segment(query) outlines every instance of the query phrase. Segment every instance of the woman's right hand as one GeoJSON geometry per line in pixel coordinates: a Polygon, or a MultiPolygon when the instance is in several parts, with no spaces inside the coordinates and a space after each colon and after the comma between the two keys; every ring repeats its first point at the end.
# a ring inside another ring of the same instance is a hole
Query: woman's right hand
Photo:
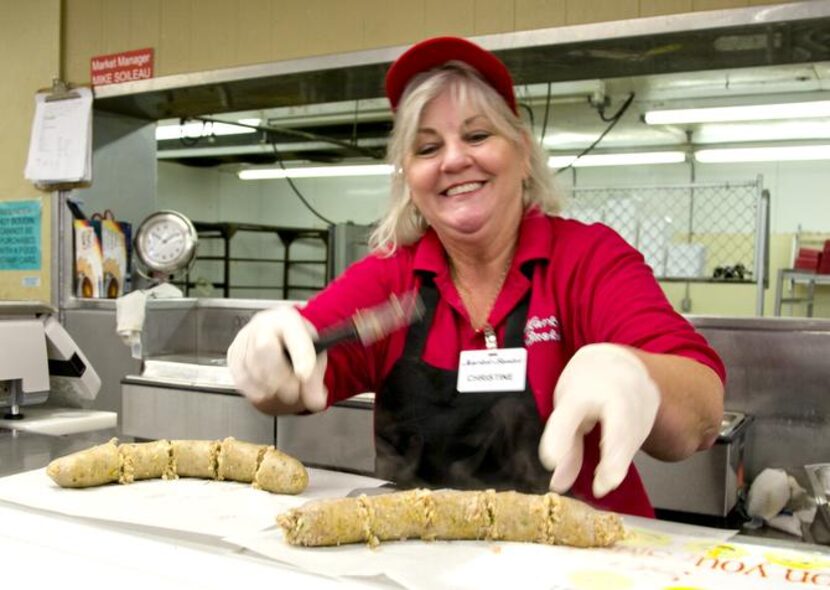
{"type": "Polygon", "coordinates": [[[320,411],[326,407],[327,393],[323,380],[326,364],[326,354],[316,355],[313,340],[316,335],[314,327],[300,315],[294,307],[286,305],[257,313],[239,332],[227,351],[227,363],[237,389],[261,409],[277,405],[298,410],[320,411]]]}

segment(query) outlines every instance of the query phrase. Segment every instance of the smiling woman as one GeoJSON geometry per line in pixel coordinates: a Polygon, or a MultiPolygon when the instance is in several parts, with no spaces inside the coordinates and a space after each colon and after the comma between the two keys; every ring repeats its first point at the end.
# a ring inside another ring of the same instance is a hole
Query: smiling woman
{"type": "Polygon", "coordinates": [[[228,350],[228,365],[240,390],[262,411],[275,414],[298,410],[297,400],[310,399],[309,392],[324,392],[327,406],[364,391],[375,391],[376,475],[405,488],[432,487],[529,492],[567,491],[593,505],[619,512],[650,516],[654,514],[632,460],[640,448],[662,459],[680,459],[712,444],[721,421],[724,371],[720,358],[684,318],[674,312],[641,255],[608,227],[558,217],[559,203],[542,150],[519,117],[510,72],[495,56],[462,38],[442,37],[420,42],[402,54],[387,72],[386,91],[396,117],[387,157],[394,170],[389,209],[371,240],[374,251],[296,312],[289,314],[260,313],[241,331],[228,350]],[[418,291],[426,307],[424,320],[368,348],[341,346],[315,357],[312,341],[318,331],[398,293],[418,291]],[[511,379],[504,379],[506,361],[511,360],[511,379]]]}
{"type": "Polygon", "coordinates": [[[522,183],[528,167],[525,147],[499,135],[485,116],[477,113],[472,106],[462,102],[446,89],[424,109],[416,142],[406,164],[406,177],[413,203],[449,249],[454,242],[474,243],[485,257],[487,248],[509,254],[522,213],[522,183]]]}
{"type": "MultiPolygon", "coordinates": [[[[554,189],[544,153],[536,147],[531,134],[523,122],[518,118],[509,73],[498,60],[484,60],[485,66],[490,68],[490,77],[496,81],[493,87],[468,63],[451,59],[451,64],[432,71],[429,77],[420,69],[415,76],[421,84],[408,84],[410,80],[400,76],[410,68],[417,68],[418,64],[409,65],[405,55],[390,68],[387,80],[387,92],[396,111],[394,129],[390,139],[387,156],[396,171],[408,170],[408,174],[394,174],[392,180],[389,213],[381,221],[371,240],[372,247],[382,251],[411,243],[422,236],[427,226],[423,213],[414,203],[410,174],[419,169],[418,160],[438,161],[444,166],[443,158],[436,158],[434,153],[440,146],[441,136],[438,129],[428,129],[432,123],[444,125],[445,135],[454,124],[446,119],[445,109],[432,106],[439,97],[456,108],[456,134],[463,137],[465,146],[490,148],[492,143],[486,140],[493,138],[521,164],[520,183],[510,183],[510,189],[518,192],[525,207],[534,202],[543,212],[553,215],[561,210],[561,199],[554,189]],[[433,122],[424,120],[428,108],[433,122]]],[[[426,41],[432,64],[434,52],[467,51],[466,47],[449,38],[426,41]]],[[[449,160],[450,171],[460,162],[449,160]]],[[[476,60],[474,52],[466,58],[476,60]]],[[[434,64],[443,66],[445,59],[434,64]]],[[[487,155],[491,150],[478,150],[487,155]]],[[[416,51],[414,59],[421,60],[416,51]]]]}

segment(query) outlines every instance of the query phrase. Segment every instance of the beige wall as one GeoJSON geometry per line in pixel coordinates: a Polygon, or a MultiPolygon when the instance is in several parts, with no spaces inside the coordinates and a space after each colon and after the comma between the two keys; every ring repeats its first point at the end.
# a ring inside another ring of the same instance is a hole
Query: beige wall
{"type": "Polygon", "coordinates": [[[154,47],[156,76],[162,76],[315,55],[353,51],[404,44],[436,34],[478,35],[669,14],[777,3],[769,0],[237,0],[65,0],[65,47],[63,61],[68,78],[75,83],[89,81],[89,57],[145,47],[154,47]]]}
{"type": "MultiPolygon", "coordinates": [[[[89,82],[89,57],[143,47],[155,48],[156,77],[306,56],[405,44],[435,34],[476,35],[668,14],[775,3],[765,0],[300,0],[31,0],[0,0],[0,37],[5,45],[0,57],[0,104],[4,105],[0,113],[0,200],[31,198],[39,194],[22,177],[33,109],[33,94],[60,73],[71,83],[89,82]]],[[[0,299],[48,299],[50,290],[49,263],[49,195],[44,195],[42,250],[44,254],[40,288],[22,288],[22,277],[33,273],[0,272],[0,299]]]]}
{"type": "Polygon", "coordinates": [[[24,180],[23,173],[28,148],[30,127],[34,109],[34,94],[38,89],[49,86],[53,78],[59,75],[60,55],[60,0],[29,0],[22,2],[15,0],[0,0],[0,38],[4,44],[0,55],[0,101],[0,183],[0,200],[20,200],[41,197],[43,204],[42,229],[42,265],[40,273],[32,271],[0,271],[0,300],[11,299],[50,300],[50,249],[49,230],[50,218],[49,195],[40,193],[24,180]],[[22,279],[39,275],[40,283],[39,287],[23,287],[22,279]]]}

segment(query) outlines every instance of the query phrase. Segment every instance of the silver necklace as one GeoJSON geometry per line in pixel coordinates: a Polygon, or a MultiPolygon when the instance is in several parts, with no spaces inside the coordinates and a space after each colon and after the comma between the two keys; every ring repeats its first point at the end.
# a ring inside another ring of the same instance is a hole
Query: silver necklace
{"type": "Polygon", "coordinates": [[[483,323],[477,328],[474,322],[473,312],[478,311],[472,304],[473,299],[472,293],[461,280],[454,264],[450,261],[451,276],[461,295],[462,301],[467,309],[470,320],[471,326],[476,333],[483,333],[485,341],[486,348],[492,350],[498,347],[495,331],[489,322],[489,316],[503,286],[512,263],[513,257],[512,252],[499,278],[494,294],[486,306],[483,323]]]}

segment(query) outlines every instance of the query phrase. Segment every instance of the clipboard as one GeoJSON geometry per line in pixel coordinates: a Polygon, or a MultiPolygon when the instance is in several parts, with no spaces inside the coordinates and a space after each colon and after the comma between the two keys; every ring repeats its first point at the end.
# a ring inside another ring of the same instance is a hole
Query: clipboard
{"type": "Polygon", "coordinates": [[[35,96],[35,112],[31,133],[29,149],[24,176],[42,190],[66,190],[91,186],[92,177],[92,89],[88,86],[72,86],[59,79],[54,79],[51,89],[38,92],[35,96]]]}
{"type": "Polygon", "coordinates": [[[42,89],[37,92],[42,93],[49,93],[45,98],[45,102],[51,102],[72,99],[81,97],[80,93],[73,89],[69,84],[62,80],[54,78],[52,87],[49,89],[42,89]]]}

